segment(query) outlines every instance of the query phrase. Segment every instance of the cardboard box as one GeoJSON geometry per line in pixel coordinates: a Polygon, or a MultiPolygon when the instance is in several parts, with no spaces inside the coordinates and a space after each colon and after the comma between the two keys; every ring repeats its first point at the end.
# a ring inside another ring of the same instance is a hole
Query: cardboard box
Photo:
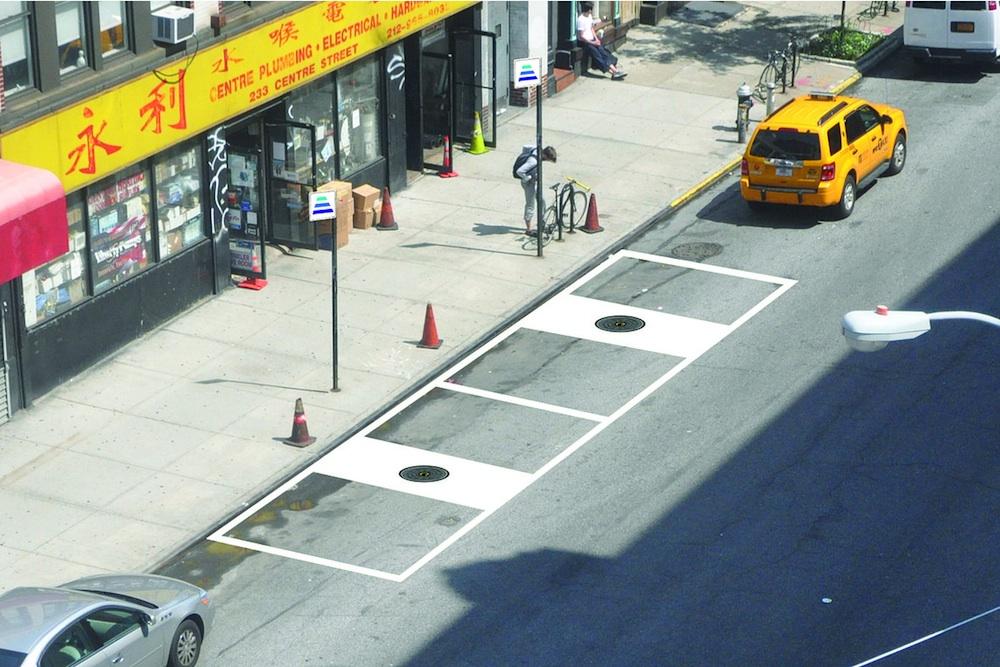
{"type": "Polygon", "coordinates": [[[379,190],[369,185],[365,184],[353,189],[354,208],[356,212],[361,211],[366,211],[371,210],[373,206],[380,194],[379,190]]]}
{"type": "Polygon", "coordinates": [[[354,212],[353,223],[354,228],[361,229],[368,229],[372,227],[374,223],[374,217],[375,215],[373,210],[369,209],[370,210],[359,211],[357,210],[354,212]]]}
{"type": "Polygon", "coordinates": [[[373,225],[378,225],[381,218],[382,203],[380,199],[373,207],[374,217],[373,221],[373,225]]]}
{"type": "MultiPolygon", "coordinates": [[[[335,192],[335,210],[337,222],[338,240],[338,247],[343,245],[340,241],[341,237],[347,234],[351,228],[354,210],[354,206],[351,183],[344,181],[332,181],[317,187],[317,192],[335,192]]],[[[327,220],[317,222],[317,234],[324,235],[331,235],[333,231],[333,221],[327,220]]]]}
{"type": "Polygon", "coordinates": [[[336,241],[338,248],[344,247],[348,243],[351,226],[351,218],[346,216],[342,218],[338,216],[337,222],[336,241]]]}

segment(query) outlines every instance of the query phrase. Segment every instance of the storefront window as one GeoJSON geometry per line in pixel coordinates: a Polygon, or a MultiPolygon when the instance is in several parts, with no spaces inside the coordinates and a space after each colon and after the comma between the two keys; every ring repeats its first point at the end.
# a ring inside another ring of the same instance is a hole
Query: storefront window
{"type": "Polygon", "coordinates": [[[84,202],[80,195],[67,198],[67,209],[69,244],[69,251],[60,257],[22,276],[25,322],[29,327],[45,321],[67,310],[87,297],[87,272],[86,239],[84,220],[84,202]]]}
{"type": "Polygon", "coordinates": [[[344,68],[337,73],[339,148],[340,174],[343,179],[378,160],[382,154],[382,147],[380,127],[380,109],[381,71],[378,58],[370,58],[344,68]]]}
{"type": "Polygon", "coordinates": [[[205,238],[201,194],[201,165],[200,152],[196,146],[169,151],[154,162],[154,171],[156,186],[156,204],[160,257],[165,258],[194,244],[205,238]]]}
{"type": "Polygon", "coordinates": [[[29,88],[33,85],[33,74],[31,64],[31,50],[28,7],[27,2],[0,2],[0,52],[2,59],[3,89],[8,94],[29,88]]]}
{"type": "Polygon", "coordinates": [[[102,0],[98,2],[99,10],[101,37],[101,49],[102,57],[107,57],[123,51],[127,48],[126,9],[124,2],[108,1],[102,0]]]}
{"type": "Polygon", "coordinates": [[[91,269],[93,274],[94,294],[100,294],[146,268],[151,263],[152,241],[149,220],[150,214],[149,180],[146,168],[133,168],[124,171],[88,190],[87,207],[90,235],[91,269]]]}
{"type": "Polygon", "coordinates": [[[83,2],[58,2],[56,6],[56,27],[60,73],[65,74],[87,66],[86,51],[82,37],[86,32],[84,21],[83,2]]]}
{"type": "Polygon", "coordinates": [[[319,185],[336,179],[335,170],[336,146],[334,140],[333,107],[333,86],[332,77],[325,77],[319,81],[303,87],[291,95],[287,104],[289,120],[314,126],[316,141],[316,178],[319,185]]]}

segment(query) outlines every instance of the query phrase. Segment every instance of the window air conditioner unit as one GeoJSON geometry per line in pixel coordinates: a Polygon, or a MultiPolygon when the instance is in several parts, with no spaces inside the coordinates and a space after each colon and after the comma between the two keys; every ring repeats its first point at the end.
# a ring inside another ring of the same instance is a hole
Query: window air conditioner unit
{"type": "Polygon", "coordinates": [[[153,23],[153,41],[171,44],[179,44],[194,36],[194,13],[192,9],[172,5],[168,5],[152,13],[153,23]]]}

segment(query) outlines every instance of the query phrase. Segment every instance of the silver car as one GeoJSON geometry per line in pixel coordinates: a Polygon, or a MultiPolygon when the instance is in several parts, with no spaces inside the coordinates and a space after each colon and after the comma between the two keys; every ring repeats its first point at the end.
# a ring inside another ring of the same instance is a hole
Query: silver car
{"type": "Polygon", "coordinates": [[[84,578],[53,588],[29,587],[15,588],[0,596],[0,667],[91,667],[96,665],[122,667],[191,667],[197,663],[203,639],[210,627],[214,613],[205,590],[179,580],[153,575],[103,575],[84,578]]]}

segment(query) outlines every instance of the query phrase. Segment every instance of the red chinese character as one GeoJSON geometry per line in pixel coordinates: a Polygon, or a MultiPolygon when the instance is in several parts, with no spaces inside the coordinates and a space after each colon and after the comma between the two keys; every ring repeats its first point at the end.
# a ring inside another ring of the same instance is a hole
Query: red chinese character
{"type": "MultiPolygon", "coordinates": [[[[227,46],[223,51],[223,56],[213,64],[212,72],[228,72],[230,63],[235,63],[242,62],[243,58],[237,58],[234,56],[230,56],[230,50],[227,46]]],[[[236,52],[234,48],[232,52],[236,52]]]]}
{"type": "Polygon", "coordinates": [[[324,14],[325,18],[330,22],[335,22],[343,19],[343,6],[347,3],[343,2],[328,2],[324,14]]]}
{"type": "Polygon", "coordinates": [[[280,47],[284,45],[289,41],[298,39],[298,31],[293,21],[287,21],[278,28],[269,33],[272,43],[276,46],[280,47]]]}
{"type": "Polygon", "coordinates": [[[147,96],[153,99],[139,109],[140,116],[149,115],[139,131],[145,131],[150,124],[154,124],[152,131],[157,134],[161,134],[163,115],[168,109],[176,113],[176,121],[168,126],[175,129],[187,129],[184,80],[186,71],[182,68],[178,70],[177,81],[162,81],[153,88],[147,96]]]}
{"type": "MultiPolygon", "coordinates": [[[[106,121],[102,121],[100,129],[95,132],[93,122],[81,131],[76,137],[84,142],[68,153],[67,158],[73,158],[73,162],[70,168],[65,172],[66,176],[76,170],[81,158],[86,152],[87,160],[87,165],[79,169],[79,173],[92,174],[96,173],[95,147],[99,147],[109,155],[118,151],[122,147],[109,144],[100,140],[100,136],[106,127],[106,121]]],[[[93,117],[93,111],[88,107],[84,107],[83,116],[88,119],[93,117]]]]}

